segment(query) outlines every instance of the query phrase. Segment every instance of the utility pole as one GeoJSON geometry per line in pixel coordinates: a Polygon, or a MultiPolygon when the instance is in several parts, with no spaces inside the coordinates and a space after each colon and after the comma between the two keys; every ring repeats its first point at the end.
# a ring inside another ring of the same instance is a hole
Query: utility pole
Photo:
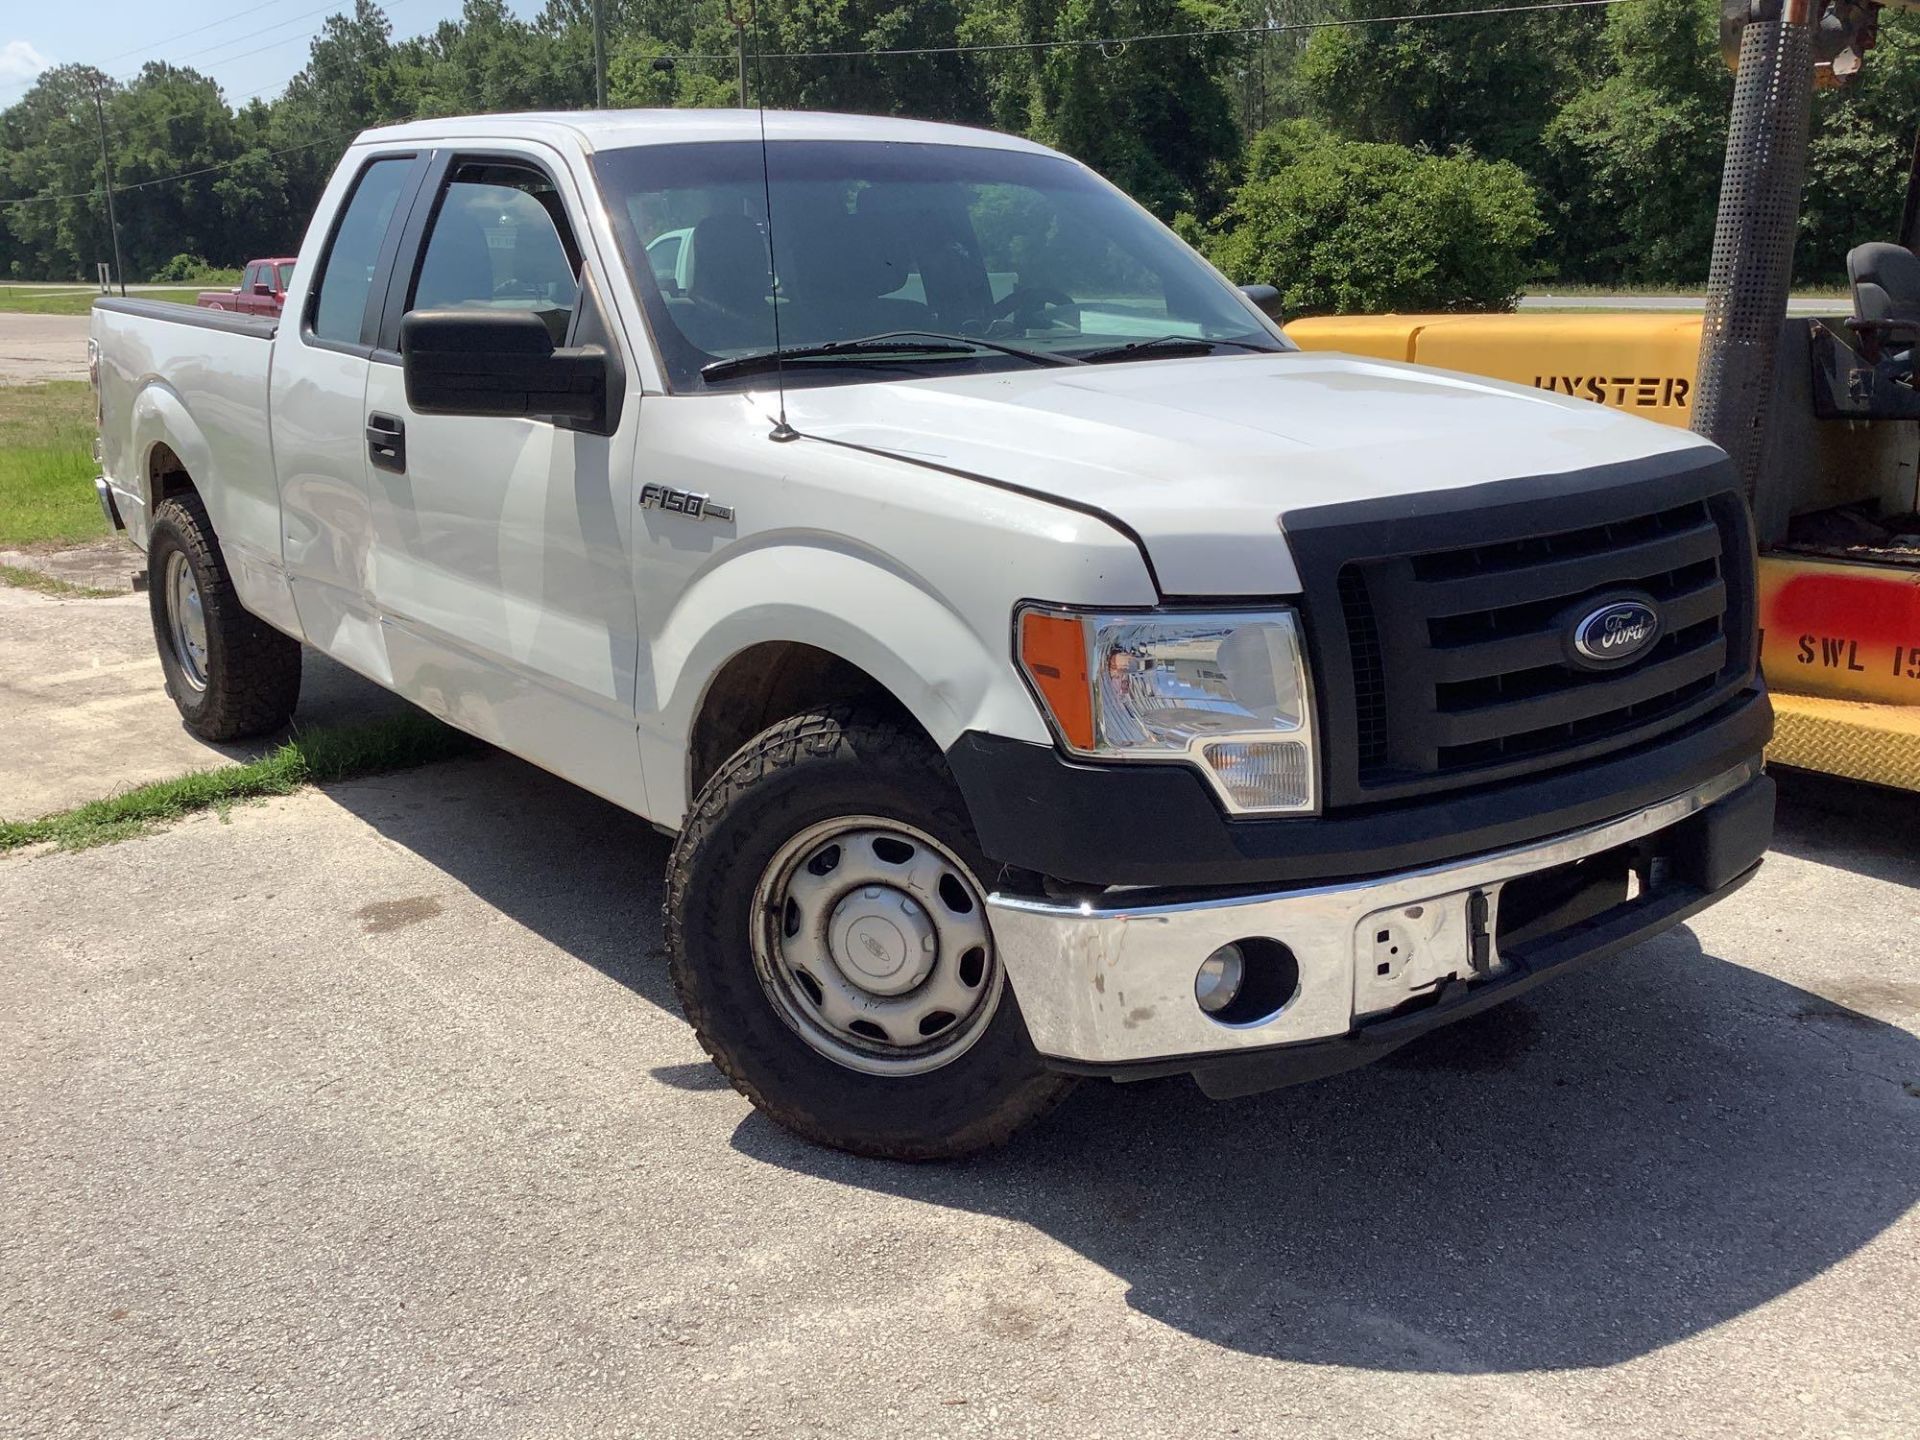
{"type": "Polygon", "coordinates": [[[119,284],[121,297],[126,297],[126,285],[116,218],[113,193],[113,179],[104,109],[98,89],[93,95],[98,123],[103,169],[107,213],[112,240],[114,259],[114,272],[119,284]]]}
{"type": "Polygon", "coordinates": [[[595,102],[598,109],[607,109],[607,72],[605,18],[605,0],[592,0],[592,21],[595,75],[595,102]]]}
{"type": "Polygon", "coordinates": [[[756,20],[757,0],[748,0],[744,15],[736,12],[734,0],[727,0],[725,11],[726,17],[736,30],[738,63],[739,106],[743,109],[749,108],[746,48],[747,26],[756,20]]]}

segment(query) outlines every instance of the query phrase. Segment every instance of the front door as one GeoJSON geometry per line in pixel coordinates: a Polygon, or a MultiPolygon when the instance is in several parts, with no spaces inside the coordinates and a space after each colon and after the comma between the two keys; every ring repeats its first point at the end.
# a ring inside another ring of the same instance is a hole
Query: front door
{"type": "Polygon", "coordinates": [[[397,273],[378,354],[370,371],[363,422],[370,437],[385,433],[391,441],[371,449],[374,533],[371,579],[399,692],[468,730],[633,809],[644,810],[633,709],[638,637],[629,551],[636,396],[630,396],[615,436],[597,436],[545,419],[421,415],[409,406],[397,348],[399,318],[413,309],[510,309],[534,312],[565,345],[579,325],[583,268],[577,198],[554,181],[559,169],[530,147],[523,153],[440,155],[430,173],[412,267],[397,273]]]}
{"type": "Polygon", "coordinates": [[[408,209],[425,167],[424,155],[374,155],[350,173],[346,164],[321,206],[338,217],[312,278],[295,296],[274,346],[269,398],[281,509],[283,558],[301,631],[317,648],[385,683],[390,676],[368,588],[367,560],[373,538],[364,425],[365,389],[385,285],[408,209]]]}

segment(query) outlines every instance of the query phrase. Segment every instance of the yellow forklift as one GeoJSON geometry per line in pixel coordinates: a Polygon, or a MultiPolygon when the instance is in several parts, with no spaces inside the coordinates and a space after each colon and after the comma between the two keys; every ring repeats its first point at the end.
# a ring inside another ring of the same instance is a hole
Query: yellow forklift
{"type": "Polygon", "coordinates": [[[1920,791],[1920,377],[1920,141],[1916,144],[1899,242],[1862,243],[1848,257],[1851,315],[1790,320],[1787,303],[1814,85],[1842,83],[1856,73],[1872,44],[1880,6],[1841,0],[1723,0],[1722,43],[1737,74],[1704,313],[1348,316],[1298,319],[1286,331],[1303,347],[1369,355],[1510,380],[1604,404],[1703,434],[1728,450],[1745,479],[1760,538],[1762,661],[1778,716],[1773,762],[1920,791]]]}

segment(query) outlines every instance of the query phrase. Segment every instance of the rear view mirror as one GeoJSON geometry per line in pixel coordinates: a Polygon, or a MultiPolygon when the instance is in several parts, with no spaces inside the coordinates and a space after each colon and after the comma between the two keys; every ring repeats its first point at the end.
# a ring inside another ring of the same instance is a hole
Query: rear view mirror
{"type": "Polygon", "coordinates": [[[1259,310],[1277,323],[1285,323],[1285,314],[1280,291],[1275,286],[1264,284],[1254,284],[1239,287],[1243,295],[1259,310]]]}
{"type": "Polygon", "coordinates": [[[265,281],[256,280],[252,288],[254,295],[270,297],[273,293],[272,285],[265,281]]]}
{"type": "Polygon", "coordinates": [[[608,433],[609,357],[599,345],[556,350],[546,324],[537,314],[522,310],[429,310],[409,312],[402,321],[400,339],[407,400],[420,414],[571,419],[594,433],[608,433]]]}

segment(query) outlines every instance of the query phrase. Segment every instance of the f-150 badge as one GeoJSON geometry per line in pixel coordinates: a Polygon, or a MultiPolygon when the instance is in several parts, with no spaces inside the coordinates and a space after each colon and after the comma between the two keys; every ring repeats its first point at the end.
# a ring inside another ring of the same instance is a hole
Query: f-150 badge
{"type": "Polygon", "coordinates": [[[690,518],[732,522],[735,513],[732,507],[713,501],[709,495],[665,487],[655,484],[647,484],[642,487],[639,503],[642,508],[653,508],[686,515],[690,518]]]}

